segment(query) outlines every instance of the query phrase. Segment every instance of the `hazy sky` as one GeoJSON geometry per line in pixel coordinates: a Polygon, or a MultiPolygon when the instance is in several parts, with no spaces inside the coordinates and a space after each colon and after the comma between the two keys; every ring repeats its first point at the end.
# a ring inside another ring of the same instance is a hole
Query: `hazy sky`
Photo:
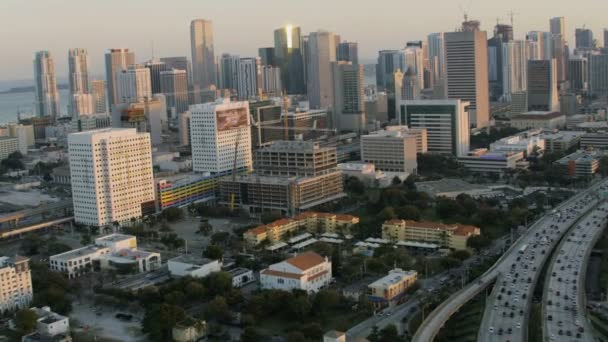
{"type": "Polygon", "coordinates": [[[112,47],[127,47],[135,50],[137,62],[150,59],[153,40],[155,57],[186,55],[190,57],[189,38],[189,21],[194,18],[211,19],[214,23],[216,55],[226,52],[249,56],[257,55],[257,47],[272,46],[273,30],[285,24],[291,23],[301,26],[303,33],[323,29],[335,32],[344,39],[358,42],[361,60],[375,59],[378,50],[402,47],[406,41],[424,39],[428,33],[454,30],[462,20],[461,6],[468,9],[470,17],[481,21],[482,27],[490,33],[498,17],[503,22],[508,22],[508,12],[515,12],[515,36],[520,39],[529,30],[549,30],[549,17],[565,16],[569,43],[574,46],[573,29],[584,24],[594,31],[596,39],[603,42],[603,27],[607,27],[608,0],[341,0],[56,0],[0,0],[0,42],[2,58],[0,65],[0,80],[32,79],[32,57],[36,50],[49,50],[54,54],[58,79],[65,79],[67,71],[67,49],[75,47],[88,48],[94,75],[103,75],[103,50],[112,47]]]}

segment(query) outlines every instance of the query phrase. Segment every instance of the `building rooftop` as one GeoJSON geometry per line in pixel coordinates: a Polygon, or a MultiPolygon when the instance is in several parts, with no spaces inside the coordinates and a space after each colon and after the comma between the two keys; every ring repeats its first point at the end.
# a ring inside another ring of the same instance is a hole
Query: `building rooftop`
{"type": "Polygon", "coordinates": [[[371,287],[388,287],[397,284],[407,277],[416,276],[418,272],[414,271],[405,271],[399,268],[396,268],[388,272],[389,274],[375,281],[368,286],[371,287]]]}
{"type": "Polygon", "coordinates": [[[327,261],[327,258],[323,257],[315,252],[306,252],[286,260],[284,261],[302,270],[307,270],[311,268],[319,265],[327,261]]]}
{"type": "Polygon", "coordinates": [[[568,164],[570,162],[580,163],[591,162],[599,159],[605,155],[604,151],[596,150],[579,150],[564,157],[556,161],[556,163],[564,165],[568,164]]]}
{"type": "Polygon", "coordinates": [[[416,182],[416,187],[422,191],[434,193],[434,194],[448,192],[462,192],[476,190],[480,190],[487,189],[487,187],[482,185],[472,184],[464,181],[460,179],[454,179],[444,178],[436,181],[420,182],[416,182]]]}
{"type": "Polygon", "coordinates": [[[207,258],[200,257],[193,255],[189,254],[185,254],[168,260],[170,261],[168,262],[177,262],[186,264],[201,265],[205,265],[211,263],[215,261],[207,258]]]}
{"type": "Polygon", "coordinates": [[[109,253],[109,248],[93,245],[89,245],[83,247],[52,256],[50,257],[54,260],[63,261],[67,261],[76,258],[95,253],[101,250],[107,250],[109,253]]]}
{"type": "Polygon", "coordinates": [[[252,271],[246,268],[238,267],[240,268],[236,268],[226,271],[229,273],[234,277],[251,272],[252,271]]]}
{"type": "Polygon", "coordinates": [[[556,118],[561,116],[565,116],[565,115],[559,112],[543,111],[531,111],[512,117],[512,120],[548,120],[556,118]]]}
{"type": "Polygon", "coordinates": [[[103,236],[96,239],[96,243],[97,241],[101,241],[116,242],[121,241],[128,240],[134,237],[135,236],[129,235],[116,233],[108,235],[104,236],[103,236]]]}

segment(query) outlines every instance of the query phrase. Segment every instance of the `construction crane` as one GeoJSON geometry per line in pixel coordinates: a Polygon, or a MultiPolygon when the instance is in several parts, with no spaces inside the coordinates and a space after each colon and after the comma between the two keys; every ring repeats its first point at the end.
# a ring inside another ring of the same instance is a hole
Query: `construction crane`
{"type": "MultiPolygon", "coordinates": [[[[232,174],[232,186],[234,187],[235,186],[236,182],[237,163],[238,151],[239,144],[242,130],[242,127],[239,127],[238,130],[235,144],[234,155],[232,174]]],[[[234,211],[235,196],[235,192],[233,187],[233,190],[231,194],[231,203],[230,207],[231,211],[234,211]]]]}

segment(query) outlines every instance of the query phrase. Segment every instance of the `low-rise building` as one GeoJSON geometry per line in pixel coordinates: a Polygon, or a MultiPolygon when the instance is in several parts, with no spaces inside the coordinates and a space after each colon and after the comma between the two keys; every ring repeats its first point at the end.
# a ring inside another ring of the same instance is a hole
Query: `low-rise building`
{"type": "Polygon", "coordinates": [[[222,265],[221,261],[204,258],[195,257],[190,255],[183,255],[178,257],[168,260],[168,268],[171,275],[177,277],[189,276],[195,278],[203,278],[214,272],[220,272],[222,265]]]}
{"type": "Polygon", "coordinates": [[[489,151],[486,149],[477,149],[469,152],[468,155],[459,157],[458,160],[463,166],[473,172],[488,173],[501,173],[508,169],[527,168],[528,164],[524,159],[524,152],[507,152],[489,151]]]}
{"type": "Polygon", "coordinates": [[[0,160],[6,159],[8,156],[14,152],[19,151],[19,142],[18,138],[0,136],[0,160]]]}
{"type": "Polygon", "coordinates": [[[54,271],[65,273],[71,279],[92,271],[104,269],[112,269],[122,273],[145,272],[157,269],[161,264],[161,257],[159,253],[145,251],[137,249],[137,241],[135,236],[120,234],[111,234],[96,239],[94,244],[51,256],[49,260],[50,269],[54,271]]]}
{"type": "Polygon", "coordinates": [[[59,314],[52,311],[50,307],[47,306],[39,308],[34,307],[29,309],[36,313],[37,317],[36,328],[36,332],[43,336],[50,337],[61,335],[70,335],[70,328],[69,317],[64,316],[59,314]]]}
{"type": "Polygon", "coordinates": [[[580,146],[582,149],[586,149],[590,148],[595,149],[604,149],[608,148],[608,132],[604,131],[600,131],[596,132],[589,132],[584,134],[581,138],[580,142],[580,146]]]}
{"type": "Polygon", "coordinates": [[[335,330],[331,330],[324,334],[323,338],[323,342],[346,342],[346,334],[343,332],[335,330]]]}
{"type": "Polygon", "coordinates": [[[451,198],[453,199],[462,194],[464,194],[475,198],[486,197],[484,198],[498,197],[502,192],[496,190],[488,186],[468,183],[460,179],[455,179],[444,178],[434,181],[416,182],[416,187],[418,191],[423,192],[434,198],[441,197],[451,198]]]}
{"type": "Polygon", "coordinates": [[[545,149],[545,140],[538,134],[539,130],[531,130],[500,139],[490,144],[490,150],[494,152],[524,152],[525,157],[531,155],[535,150],[542,151],[545,149]]]}
{"type": "Polygon", "coordinates": [[[14,257],[0,257],[0,312],[11,311],[28,307],[33,298],[33,290],[31,278],[31,273],[29,265],[29,259],[18,256],[14,257]]]}
{"type": "Polygon", "coordinates": [[[555,164],[561,167],[567,176],[579,178],[580,177],[591,177],[599,170],[599,161],[605,154],[604,152],[597,150],[579,150],[556,161],[555,164]]]}
{"type": "Polygon", "coordinates": [[[51,175],[53,182],[53,183],[57,184],[66,185],[70,185],[71,183],[70,170],[69,165],[65,166],[60,166],[53,169],[51,175]]]}
{"type": "Polygon", "coordinates": [[[374,132],[368,135],[361,136],[361,157],[363,162],[374,164],[376,168],[383,171],[400,172],[406,172],[412,174],[417,174],[417,153],[426,153],[427,148],[426,137],[426,129],[409,130],[406,126],[392,126],[380,131],[374,132]]]}
{"type": "Polygon", "coordinates": [[[215,199],[217,187],[217,176],[210,176],[194,174],[181,174],[171,177],[156,178],[157,204],[157,210],[162,211],[171,207],[182,207],[197,202],[205,202],[215,199]]]}
{"type": "Polygon", "coordinates": [[[403,241],[417,241],[435,243],[441,246],[457,250],[463,250],[467,249],[467,242],[470,237],[480,235],[480,229],[474,226],[457,224],[446,224],[434,222],[420,222],[409,220],[402,220],[394,219],[385,222],[382,227],[382,238],[388,240],[396,242],[403,241]]]}
{"type": "Polygon", "coordinates": [[[191,317],[187,317],[187,318],[177,323],[172,329],[172,337],[174,341],[179,342],[194,342],[198,341],[206,335],[207,331],[207,325],[205,321],[195,319],[191,317]]]}
{"type": "Polygon", "coordinates": [[[241,267],[232,269],[225,271],[232,275],[232,284],[233,288],[240,288],[254,281],[255,281],[254,275],[252,270],[245,268],[239,268],[241,267]]]}
{"type": "Polygon", "coordinates": [[[246,231],[242,236],[249,245],[256,245],[267,240],[273,244],[281,241],[287,236],[295,233],[301,231],[329,233],[342,232],[348,233],[353,226],[359,222],[359,218],[351,215],[314,212],[304,212],[292,218],[285,218],[246,231]]]}
{"type": "Polygon", "coordinates": [[[566,116],[560,112],[544,111],[530,111],[523,114],[511,117],[510,126],[520,129],[546,128],[550,129],[563,128],[566,124],[566,116]]]}
{"type": "Polygon", "coordinates": [[[396,268],[392,270],[385,276],[368,285],[369,293],[368,297],[375,306],[385,306],[395,304],[403,297],[409,287],[410,288],[417,280],[417,272],[412,270],[408,271],[405,271],[399,268],[396,268]]]}
{"type": "Polygon", "coordinates": [[[288,291],[295,290],[301,290],[309,292],[316,292],[330,283],[332,278],[332,272],[331,261],[313,252],[307,252],[272,265],[260,272],[260,280],[262,289],[275,289],[288,291]]]}
{"type": "Polygon", "coordinates": [[[581,131],[569,131],[547,130],[542,130],[540,134],[545,141],[545,151],[553,153],[565,153],[571,149],[576,148],[581,140],[582,137],[585,133],[581,131]]]}

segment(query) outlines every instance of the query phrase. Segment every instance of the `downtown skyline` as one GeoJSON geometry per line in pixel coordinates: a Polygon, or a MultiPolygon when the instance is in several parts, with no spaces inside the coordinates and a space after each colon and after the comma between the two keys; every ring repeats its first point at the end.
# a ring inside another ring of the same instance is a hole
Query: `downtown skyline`
{"type": "MultiPolygon", "coordinates": [[[[15,30],[0,33],[0,39],[6,49],[5,62],[0,67],[1,81],[31,79],[33,53],[38,50],[49,50],[55,57],[58,80],[64,81],[67,76],[67,52],[69,48],[82,47],[89,51],[92,75],[103,75],[103,55],[108,48],[123,47],[135,51],[139,62],[150,59],[153,50],[156,58],[181,55],[190,57],[189,23],[194,18],[204,18],[213,22],[216,57],[224,53],[238,54],[244,57],[257,55],[257,48],[273,46],[273,30],[287,24],[300,26],[303,34],[323,29],[340,34],[343,40],[358,42],[362,62],[373,62],[379,50],[404,47],[407,41],[425,39],[429,33],[452,31],[459,26],[464,14],[458,3],[442,0],[413,5],[395,1],[386,1],[383,6],[394,10],[384,11],[372,3],[352,4],[342,0],[325,3],[315,0],[302,4],[263,0],[252,2],[236,1],[225,4],[221,8],[195,1],[184,1],[172,5],[172,11],[162,11],[147,4],[145,11],[141,11],[141,0],[121,5],[122,11],[115,11],[118,1],[112,0],[90,5],[71,0],[51,1],[38,4],[32,20],[15,20],[24,16],[33,7],[14,0],[7,0],[0,4],[0,19],[15,30]],[[305,15],[307,9],[320,8],[321,4],[327,9],[312,16],[305,15]],[[131,17],[137,13],[138,24],[134,25],[131,17]],[[348,14],[350,20],[334,20],[343,17],[348,14]],[[63,20],[69,10],[71,20],[63,20]],[[99,18],[113,18],[102,23],[99,18]],[[17,40],[13,32],[20,32],[17,40]],[[51,26],[53,30],[40,30],[51,26]]],[[[490,35],[498,17],[502,23],[510,23],[509,12],[514,11],[514,29],[516,39],[523,38],[526,32],[534,30],[549,31],[549,17],[566,16],[566,40],[573,48],[575,28],[584,26],[592,30],[601,45],[603,24],[600,19],[588,18],[584,11],[571,11],[572,3],[541,1],[530,2],[515,0],[507,4],[495,1],[491,9],[475,2],[463,5],[470,18],[481,21],[481,28],[490,35]]],[[[595,11],[608,10],[608,3],[598,3],[591,0],[577,2],[578,7],[595,11]]]]}

